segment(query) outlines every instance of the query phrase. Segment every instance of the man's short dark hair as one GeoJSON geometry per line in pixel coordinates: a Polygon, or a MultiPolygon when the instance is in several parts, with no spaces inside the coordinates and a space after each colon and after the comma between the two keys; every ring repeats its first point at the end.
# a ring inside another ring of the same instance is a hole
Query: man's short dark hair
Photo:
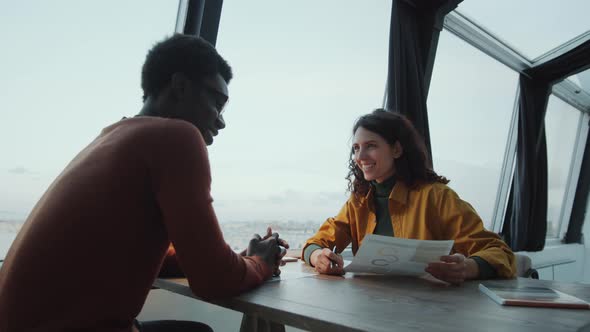
{"type": "Polygon", "coordinates": [[[197,82],[206,77],[216,75],[218,72],[228,84],[233,75],[231,68],[225,60],[219,55],[214,47],[205,40],[199,37],[179,34],[176,34],[154,45],[147,55],[142,70],[141,84],[143,91],[143,100],[145,101],[148,96],[157,97],[161,92],[169,83],[173,74],[178,72],[197,82]]]}

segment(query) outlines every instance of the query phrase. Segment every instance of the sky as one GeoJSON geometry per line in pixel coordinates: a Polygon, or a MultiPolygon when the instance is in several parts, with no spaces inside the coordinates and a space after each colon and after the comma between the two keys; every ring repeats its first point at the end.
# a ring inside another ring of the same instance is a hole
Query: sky
{"type": "MultiPolygon", "coordinates": [[[[219,221],[317,220],[318,224],[337,213],[347,197],[345,179],[352,126],[356,118],[381,106],[386,80],[390,0],[327,0],[321,1],[225,0],[216,47],[233,67],[235,77],[229,86],[231,98],[224,114],[227,125],[209,149],[213,177],[212,192],[219,221]]],[[[147,51],[153,44],[174,32],[178,3],[170,0],[86,1],[64,0],[0,1],[0,39],[3,45],[0,60],[0,220],[24,220],[40,196],[76,153],[96,137],[101,129],[125,116],[134,116],[141,107],[140,70],[147,51]]],[[[515,96],[518,75],[445,31],[441,33],[428,102],[435,169],[452,179],[450,185],[479,211],[486,224],[490,226],[515,96]]],[[[466,0],[458,8],[532,58],[589,29],[585,13],[590,12],[590,1],[572,0],[555,5],[555,1],[488,1],[466,0]],[[521,15],[532,9],[535,15],[521,15]]],[[[555,137],[549,147],[557,161],[566,158],[574,137],[549,134],[555,137]]],[[[557,111],[572,108],[558,101],[550,107],[556,111],[554,133],[562,126],[576,127],[576,113],[569,117],[557,111]]],[[[553,166],[555,202],[561,202],[565,170],[553,166]]]]}

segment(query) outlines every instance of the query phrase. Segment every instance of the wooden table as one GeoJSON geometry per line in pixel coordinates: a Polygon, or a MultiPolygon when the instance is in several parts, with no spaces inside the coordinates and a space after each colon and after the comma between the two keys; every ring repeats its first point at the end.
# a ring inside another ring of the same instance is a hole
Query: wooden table
{"type": "MultiPolygon", "coordinates": [[[[514,307],[499,305],[478,290],[479,281],[470,281],[461,286],[443,286],[418,278],[347,274],[343,277],[320,275],[289,278],[288,273],[313,272],[308,266],[299,262],[287,264],[284,268],[287,279],[276,282],[268,282],[255,290],[234,298],[210,302],[245,314],[241,331],[269,331],[282,330],[284,325],[312,331],[575,331],[590,323],[590,310],[514,307]]],[[[536,280],[519,278],[519,279],[501,281],[507,284],[524,284],[549,286],[590,302],[590,285],[536,280]]],[[[155,286],[169,291],[198,299],[191,292],[185,279],[157,279],[155,286]]]]}

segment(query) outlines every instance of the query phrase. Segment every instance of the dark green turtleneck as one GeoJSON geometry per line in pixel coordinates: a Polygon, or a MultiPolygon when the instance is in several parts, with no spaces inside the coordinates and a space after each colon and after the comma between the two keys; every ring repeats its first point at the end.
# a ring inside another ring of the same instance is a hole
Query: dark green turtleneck
{"type": "MultiPolygon", "coordinates": [[[[371,182],[374,189],[374,204],[377,224],[373,234],[388,236],[394,236],[388,205],[389,196],[395,184],[395,179],[393,176],[382,183],[374,181],[371,182]]],[[[322,248],[315,244],[310,244],[303,253],[303,257],[306,262],[310,262],[311,253],[316,250],[322,248]]]]}
{"type": "Polygon", "coordinates": [[[394,232],[392,227],[389,206],[389,197],[396,181],[393,176],[379,184],[377,181],[370,181],[374,189],[374,205],[377,224],[373,233],[378,235],[389,236],[394,236],[394,232]]]}

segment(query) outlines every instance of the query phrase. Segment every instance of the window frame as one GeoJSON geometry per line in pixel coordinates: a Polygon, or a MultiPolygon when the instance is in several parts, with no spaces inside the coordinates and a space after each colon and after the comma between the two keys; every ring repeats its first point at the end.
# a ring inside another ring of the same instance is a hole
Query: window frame
{"type": "Polygon", "coordinates": [[[568,228],[573,206],[577,186],[582,169],[582,163],[584,155],[585,145],[589,130],[589,126],[587,124],[590,118],[590,114],[580,111],[576,136],[574,144],[574,149],[570,163],[570,167],[566,184],[566,189],[562,203],[562,207],[560,212],[559,225],[557,235],[558,239],[563,239],[568,228]]]}
{"type": "MultiPolygon", "coordinates": [[[[491,32],[478,25],[477,22],[457,10],[453,10],[445,18],[443,27],[480,51],[521,74],[526,75],[525,70],[551,60],[555,57],[566,52],[590,39],[590,31],[577,36],[531,61],[491,32]]],[[[589,121],[590,113],[590,96],[569,79],[565,79],[553,85],[552,94],[581,112],[578,125],[573,156],[569,164],[568,178],[559,218],[558,232],[556,237],[547,237],[546,245],[559,244],[567,231],[572,210],[578,180],[582,171],[581,167],[586,139],[589,133],[589,126],[583,125],[589,121]]],[[[520,91],[517,86],[516,97],[505,152],[492,218],[492,231],[499,233],[502,229],[512,181],[516,159],[516,146],[518,126],[518,112],[520,91]]]]}

